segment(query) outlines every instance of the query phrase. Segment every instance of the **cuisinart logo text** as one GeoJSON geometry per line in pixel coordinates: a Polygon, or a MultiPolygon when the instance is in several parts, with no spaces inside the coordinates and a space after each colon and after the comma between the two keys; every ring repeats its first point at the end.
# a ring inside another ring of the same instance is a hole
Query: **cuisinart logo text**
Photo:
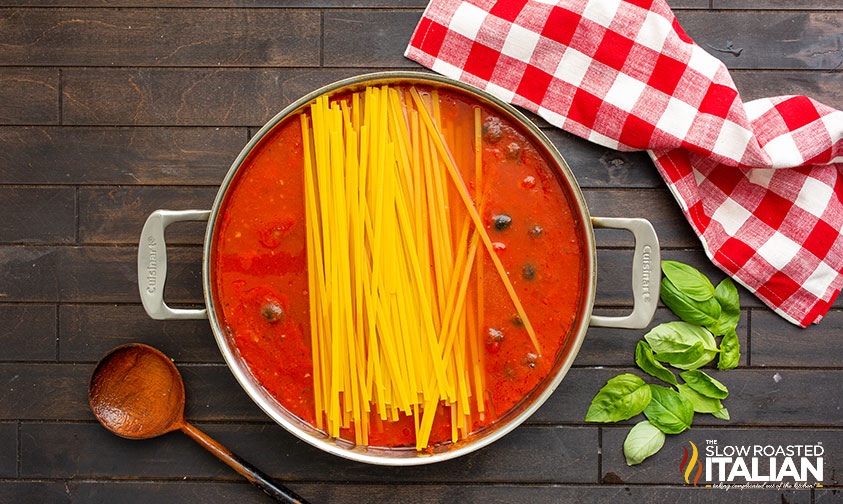
{"type": "Polygon", "coordinates": [[[823,459],[824,449],[821,443],[806,445],[801,444],[783,445],[730,445],[721,444],[716,440],[708,440],[699,458],[704,460],[697,461],[698,447],[691,443],[691,456],[689,460],[687,447],[680,468],[687,483],[696,485],[703,471],[706,482],[725,483],[790,483],[787,487],[808,486],[808,482],[820,484],[823,480],[823,459]]]}

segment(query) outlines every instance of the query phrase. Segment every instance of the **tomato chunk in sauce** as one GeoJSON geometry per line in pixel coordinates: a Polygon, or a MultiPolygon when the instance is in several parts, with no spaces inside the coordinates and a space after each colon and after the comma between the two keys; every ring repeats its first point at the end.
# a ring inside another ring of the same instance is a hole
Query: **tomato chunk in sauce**
{"type": "MultiPolygon", "coordinates": [[[[564,348],[583,305],[584,263],[581,228],[567,187],[561,182],[543,153],[518,127],[466,95],[439,90],[442,122],[473,121],[474,108],[482,107],[482,188],[474,187],[474,158],[460,157],[460,149],[473,149],[473,137],[448,139],[459,168],[475,196],[482,191],[483,199],[481,218],[495,250],[531,321],[543,353],[539,356],[488,255],[484,250],[483,321],[475,336],[483,356],[486,412],[472,416],[472,432],[496,421],[549,376],[558,352],[564,348]]],[[[298,116],[292,116],[264,137],[249,155],[228,190],[216,228],[212,258],[213,285],[220,321],[256,380],[288,411],[315,426],[308,287],[302,137],[298,116]]],[[[383,447],[413,446],[415,442],[413,419],[402,414],[397,422],[383,421],[373,412],[368,444],[383,447]]],[[[449,407],[439,405],[430,439],[430,445],[450,442],[451,434],[449,407]]],[[[451,187],[451,204],[462,204],[455,190],[451,187]]],[[[343,429],[342,438],[354,439],[352,430],[343,429]]]]}

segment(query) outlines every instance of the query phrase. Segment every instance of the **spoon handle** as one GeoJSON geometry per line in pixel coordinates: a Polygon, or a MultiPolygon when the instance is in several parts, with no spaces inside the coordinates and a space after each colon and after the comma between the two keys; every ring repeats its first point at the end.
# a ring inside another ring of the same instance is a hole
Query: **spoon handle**
{"type": "Polygon", "coordinates": [[[248,463],[200,430],[185,421],[181,430],[256,486],[275,500],[287,504],[308,504],[308,502],[288,488],[282,485],[273,482],[267,475],[248,463]]]}

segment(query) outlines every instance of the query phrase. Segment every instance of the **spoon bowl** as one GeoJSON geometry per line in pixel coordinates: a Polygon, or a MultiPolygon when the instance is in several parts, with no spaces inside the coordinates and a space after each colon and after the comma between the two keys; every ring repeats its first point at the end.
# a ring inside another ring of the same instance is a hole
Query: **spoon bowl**
{"type": "Polygon", "coordinates": [[[160,351],[147,345],[135,343],[117,347],[106,355],[97,365],[92,375],[89,387],[89,400],[93,412],[102,425],[118,436],[131,439],[148,439],[175,430],[179,430],[184,422],[183,416],[185,400],[183,381],[175,365],[160,351]]]}

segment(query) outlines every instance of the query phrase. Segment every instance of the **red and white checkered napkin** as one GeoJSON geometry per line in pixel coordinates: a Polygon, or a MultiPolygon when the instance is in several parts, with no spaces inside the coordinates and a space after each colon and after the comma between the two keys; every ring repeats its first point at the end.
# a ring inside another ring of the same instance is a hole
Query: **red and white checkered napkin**
{"type": "Polygon", "coordinates": [[[684,33],[664,0],[432,0],[414,33],[405,55],[444,75],[478,86],[506,101],[537,113],[550,123],[596,143],[618,150],[648,150],[712,261],[786,319],[803,327],[823,317],[843,285],[843,113],[802,96],[779,97],[743,103],[725,65],[704,51],[684,33]]]}

